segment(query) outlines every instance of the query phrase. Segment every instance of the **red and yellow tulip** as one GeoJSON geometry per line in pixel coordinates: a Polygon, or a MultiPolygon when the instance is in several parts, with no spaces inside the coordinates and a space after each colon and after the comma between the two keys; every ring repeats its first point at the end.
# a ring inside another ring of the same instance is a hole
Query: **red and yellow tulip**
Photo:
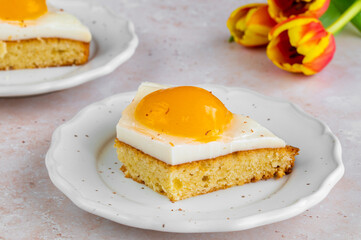
{"type": "Polygon", "coordinates": [[[331,60],[335,51],[335,41],[333,35],[325,30],[319,19],[308,17],[294,17],[280,23],[273,28],[269,34],[270,42],[267,48],[267,55],[275,65],[287,71],[298,73],[303,73],[306,75],[312,75],[322,70],[331,60]]]}
{"type": "Polygon", "coordinates": [[[269,43],[268,36],[269,32],[276,23],[268,14],[268,4],[249,4],[239,8],[232,12],[227,22],[227,27],[229,28],[231,35],[236,42],[240,44],[248,47],[252,47],[263,46],[269,43]]]}
{"type": "Polygon", "coordinates": [[[280,22],[292,17],[299,16],[304,16],[318,18],[324,13],[325,13],[329,5],[330,0],[268,0],[269,8],[269,12],[270,16],[278,22],[280,22]]]}

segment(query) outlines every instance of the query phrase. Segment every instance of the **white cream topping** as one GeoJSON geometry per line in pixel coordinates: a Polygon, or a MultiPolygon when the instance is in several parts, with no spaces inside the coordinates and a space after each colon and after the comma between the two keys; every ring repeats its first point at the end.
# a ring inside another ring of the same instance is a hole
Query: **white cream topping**
{"type": "Polygon", "coordinates": [[[20,23],[19,21],[5,21],[0,19],[0,40],[18,40],[38,38],[58,38],[69,39],[86,42],[91,42],[91,34],[88,28],[81,23],[77,18],[65,12],[56,9],[52,7],[49,7],[49,11],[45,14],[36,19],[32,20],[26,20],[20,23]]]}
{"type": "Polygon", "coordinates": [[[286,143],[271,132],[250,118],[246,116],[235,114],[229,127],[222,133],[220,138],[215,141],[206,143],[194,141],[190,138],[178,137],[160,133],[148,128],[135,120],[134,115],[135,109],[142,98],[150,93],[159,89],[167,88],[168,87],[152,83],[142,83],[138,89],[138,91],[132,103],[123,111],[122,116],[118,123],[116,128],[118,140],[134,147],[149,155],[154,157],[170,165],[176,165],[189,162],[213,158],[217,157],[238,151],[266,148],[274,148],[285,147],[286,143]]]}

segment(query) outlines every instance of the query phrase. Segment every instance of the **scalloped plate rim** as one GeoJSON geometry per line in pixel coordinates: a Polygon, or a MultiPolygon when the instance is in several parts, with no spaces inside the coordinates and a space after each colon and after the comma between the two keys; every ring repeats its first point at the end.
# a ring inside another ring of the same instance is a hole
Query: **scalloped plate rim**
{"type": "MultiPolygon", "coordinates": [[[[107,61],[107,63],[85,72],[69,77],[64,78],[60,81],[45,81],[40,83],[3,86],[0,87],[0,97],[17,97],[37,95],[71,88],[85,83],[106,75],[114,71],[118,67],[132,57],[139,43],[135,30],[134,24],[129,20],[124,17],[114,15],[107,7],[84,2],[82,1],[69,1],[61,3],[75,6],[75,5],[79,4],[89,7],[97,7],[102,9],[115,19],[124,21],[127,25],[127,30],[131,37],[131,40],[127,43],[127,47],[121,52],[107,61]]],[[[32,69],[35,71],[40,71],[43,69],[32,69]]],[[[57,4],[61,1],[53,0],[57,4]]],[[[55,70],[59,67],[54,67],[55,70]]]]}
{"type": "Polygon", "coordinates": [[[210,229],[204,228],[193,231],[187,231],[184,226],[183,229],[170,231],[160,228],[156,228],[147,226],[143,223],[139,223],[135,218],[131,223],[128,219],[136,216],[124,213],[123,217],[116,216],[108,211],[100,211],[92,206],[95,202],[90,199],[83,198],[79,192],[69,183],[53,168],[52,155],[53,151],[60,143],[61,129],[75,122],[94,107],[101,105],[107,105],[114,99],[127,94],[132,95],[135,91],[120,93],[106,98],[102,100],[89,105],[78,112],[73,118],[57,128],[54,132],[52,138],[51,145],[46,155],[45,161],[49,176],[54,185],[60,190],[76,205],[80,208],[86,211],[122,224],[139,228],[161,231],[185,233],[219,232],[223,232],[244,230],[277,222],[296,216],[319,203],[328,195],[331,190],[342,177],[344,173],[344,166],[342,160],[342,147],[337,137],[333,134],[328,126],[322,121],[313,117],[295,104],[289,101],[274,97],[264,95],[255,91],[249,89],[237,87],[227,87],[215,84],[200,84],[196,86],[219,88],[228,92],[237,91],[248,92],[264,99],[290,105],[299,114],[321,124],[324,132],[320,135],[330,135],[334,141],[333,157],[337,164],[337,166],[323,181],[319,188],[313,193],[305,197],[299,199],[294,203],[288,206],[278,209],[262,213],[255,214],[242,218],[229,221],[229,226],[220,230],[215,231],[210,229]],[[68,186],[63,185],[68,183],[68,186]]]}

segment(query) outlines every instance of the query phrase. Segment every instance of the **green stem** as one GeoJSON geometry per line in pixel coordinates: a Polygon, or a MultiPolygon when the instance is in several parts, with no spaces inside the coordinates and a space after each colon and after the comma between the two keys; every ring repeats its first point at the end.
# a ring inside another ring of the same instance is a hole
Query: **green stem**
{"type": "Polygon", "coordinates": [[[344,27],[347,23],[355,17],[361,10],[361,0],[356,0],[333,24],[327,28],[327,31],[332,33],[334,34],[344,27]]]}

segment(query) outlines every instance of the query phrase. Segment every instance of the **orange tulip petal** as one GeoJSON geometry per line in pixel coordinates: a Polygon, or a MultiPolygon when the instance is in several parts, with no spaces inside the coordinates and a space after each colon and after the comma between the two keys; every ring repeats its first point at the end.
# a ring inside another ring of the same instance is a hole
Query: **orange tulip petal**
{"type": "Polygon", "coordinates": [[[249,4],[235,10],[231,15],[227,22],[227,26],[229,29],[231,34],[236,42],[242,45],[249,47],[261,46],[265,45],[269,42],[268,38],[268,34],[272,28],[277,23],[268,15],[268,8],[267,4],[249,4]]]}
{"type": "Polygon", "coordinates": [[[320,22],[319,20],[315,18],[305,17],[293,17],[295,18],[290,18],[280,23],[279,23],[270,31],[269,38],[273,38],[273,37],[278,35],[282,32],[296,26],[302,26],[312,22],[320,22]]]}
{"type": "Polygon", "coordinates": [[[322,70],[331,60],[335,51],[335,43],[333,35],[325,30],[319,20],[313,18],[301,17],[294,17],[276,25],[269,34],[270,42],[267,49],[267,55],[275,65],[287,71],[304,73],[306,75],[312,75],[322,70]]]}
{"type": "Polygon", "coordinates": [[[280,22],[292,17],[297,16],[302,16],[318,18],[326,11],[329,5],[330,0],[315,0],[311,1],[307,0],[268,0],[269,8],[269,12],[270,16],[278,22],[280,22]]]}
{"type": "Polygon", "coordinates": [[[316,72],[318,72],[328,65],[328,63],[332,60],[334,53],[336,49],[335,40],[333,35],[331,34],[329,34],[329,43],[327,47],[322,54],[321,54],[311,62],[309,63],[307,63],[304,65],[316,72]]]}
{"type": "Polygon", "coordinates": [[[257,10],[252,16],[249,20],[248,24],[266,26],[270,28],[270,29],[277,24],[276,23],[269,15],[268,12],[268,6],[266,5],[262,6],[259,6],[257,10]]]}

